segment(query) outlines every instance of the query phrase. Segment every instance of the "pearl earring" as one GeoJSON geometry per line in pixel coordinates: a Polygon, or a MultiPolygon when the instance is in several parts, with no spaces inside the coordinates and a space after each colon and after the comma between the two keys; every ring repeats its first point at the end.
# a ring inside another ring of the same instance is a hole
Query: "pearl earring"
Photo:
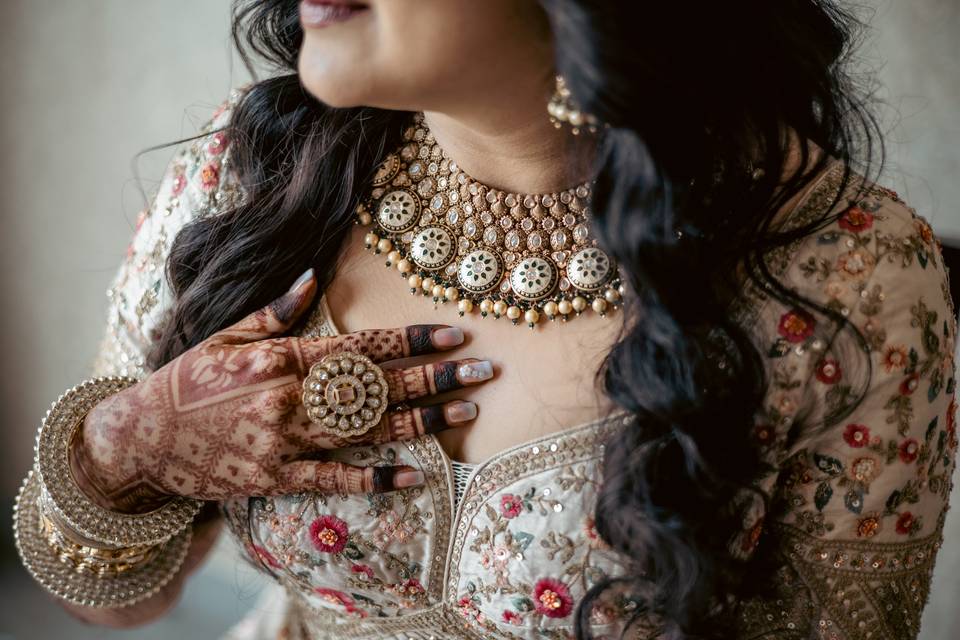
{"type": "Polygon", "coordinates": [[[570,92],[563,77],[557,74],[555,81],[555,89],[547,106],[547,111],[555,127],[560,128],[566,123],[571,125],[573,134],[578,135],[584,125],[592,133],[596,133],[598,121],[593,115],[582,111],[574,103],[570,92]]]}

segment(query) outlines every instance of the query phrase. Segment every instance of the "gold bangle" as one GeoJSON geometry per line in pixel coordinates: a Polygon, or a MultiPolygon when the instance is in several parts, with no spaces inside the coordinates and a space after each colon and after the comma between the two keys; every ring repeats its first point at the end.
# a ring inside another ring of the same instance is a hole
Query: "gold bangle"
{"type": "Polygon", "coordinates": [[[78,565],[71,556],[66,558],[51,546],[42,529],[42,514],[39,500],[42,488],[36,470],[31,470],[24,482],[15,502],[14,515],[14,537],[18,552],[25,567],[37,582],[53,595],[77,605],[104,608],[122,607],[131,605],[156,595],[179,571],[187,554],[192,536],[192,528],[188,527],[155,548],[150,556],[137,565],[108,576],[89,571],[85,564],[78,565]]]}
{"type": "Polygon", "coordinates": [[[104,548],[86,545],[71,539],[70,534],[56,524],[53,517],[45,513],[42,507],[39,509],[40,529],[52,551],[64,562],[70,562],[78,572],[88,572],[99,577],[109,577],[133,570],[151,560],[156,555],[159,545],[154,545],[130,547],[104,548]]]}
{"type": "Polygon", "coordinates": [[[129,514],[110,511],[90,500],[73,479],[69,463],[69,447],[72,439],[88,412],[102,400],[135,384],[138,380],[127,377],[107,377],[87,381],[66,392],[52,407],[44,419],[37,437],[35,463],[44,503],[60,522],[87,539],[113,547],[134,547],[160,544],[187,528],[202,505],[202,501],[176,496],[155,510],[142,514],[129,514]]]}

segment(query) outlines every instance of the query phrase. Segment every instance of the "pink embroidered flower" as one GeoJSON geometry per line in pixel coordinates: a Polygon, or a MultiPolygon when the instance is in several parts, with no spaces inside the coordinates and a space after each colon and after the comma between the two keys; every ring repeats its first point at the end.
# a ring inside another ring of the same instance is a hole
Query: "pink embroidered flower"
{"type": "Polygon", "coordinates": [[[793,309],[782,316],[779,323],[778,330],[779,334],[789,342],[794,343],[802,342],[812,335],[816,324],[815,319],[808,313],[800,309],[793,309]]]}
{"type": "Polygon", "coordinates": [[[310,539],[318,550],[325,553],[338,553],[343,550],[347,542],[348,532],[347,524],[341,519],[331,515],[324,515],[314,520],[310,526],[310,539]]]}
{"type": "Polygon", "coordinates": [[[887,348],[883,356],[883,363],[887,372],[891,372],[895,370],[903,369],[906,365],[908,361],[908,354],[906,348],[902,346],[892,346],[887,348]]]}
{"type": "Polygon", "coordinates": [[[919,385],[920,376],[916,372],[903,380],[900,385],[899,390],[900,394],[905,396],[912,395],[919,385]]]}
{"type": "Polygon", "coordinates": [[[403,583],[393,585],[393,589],[398,595],[410,597],[416,597],[425,593],[425,589],[421,583],[415,578],[412,578],[403,583]]]}
{"type": "Polygon", "coordinates": [[[605,545],[604,544],[596,528],[595,518],[591,516],[587,516],[584,521],[583,525],[583,529],[587,539],[588,543],[591,548],[598,548],[605,545]]]}
{"type": "Polygon", "coordinates": [[[208,191],[216,187],[219,183],[220,169],[219,164],[215,161],[211,161],[204,165],[201,170],[201,185],[203,189],[208,191]]]}
{"type": "Polygon", "coordinates": [[[520,625],[522,621],[521,617],[518,613],[511,610],[504,610],[502,614],[503,621],[509,624],[516,625],[520,625]]]}
{"type": "Polygon", "coordinates": [[[248,555],[250,555],[252,559],[261,561],[273,568],[278,569],[282,567],[281,563],[267,550],[263,547],[258,545],[248,545],[247,548],[248,555]]]}
{"type": "Polygon", "coordinates": [[[849,279],[862,280],[868,277],[873,271],[876,265],[876,261],[873,255],[864,249],[856,249],[838,257],[837,262],[837,270],[840,275],[849,279]]]}
{"type": "Polygon", "coordinates": [[[842,378],[842,371],[838,362],[833,359],[822,359],[818,365],[815,374],[817,379],[824,384],[834,384],[842,378]]]}
{"type": "Polygon", "coordinates": [[[313,590],[317,595],[321,596],[323,600],[335,605],[341,606],[347,612],[361,618],[367,617],[367,613],[360,609],[356,608],[354,599],[344,592],[332,589],[322,587],[318,587],[313,590]]]}
{"type": "Polygon", "coordinates": [[[877,460],[869,456],[865,456],[854,460],[848,467],[847,474],[850,479],[863,484],[870,484],[876,477],[880,469],[880,466],[877,460]]]}
{"type": "Polygon", "coordinates": [[[861,448],[869,444],[870,434],[869,428],[863,425],[857,424],[848,424],[842,437],[850,447],[861,448]]]}
{"type": "Polygon", "coordinates": [[[356,563],[351,566],[351,572],[357,574],[362,574],[366,580],[372,580],[374,577],[374,571],[370,566],[363,564],[356,563]]]}
{"type": "Polygon", "coordinates": [[[898,518],[896,522],[896,532],[902,535],[907,535],[913,532],[918,527],[915,519],[911,512],[903,512],[898,518]]]}
{"type": "Polygon", "coordinates": [[[916,440],[911,438],[906,440],[901,443],[898,449],[900,460],[905,463],[911,463],[917,459],[919,452],[919,444],[916,440]]]}
{"type": "Polygon", "coordinates": [[[173,179],[172,186],[172,196],[175,197],[179,196],[184,190],[187,184],[187,179],[183,172],[182,167],[176,174],[173,179]]]}
{"type": "Polygon", "coordinates": [[[501,497],[501,512],[504,517],[511,519],[521,514],[523,507],[522,499],[518,496],[513,494],[506,494],[501,497]]]}
{"type": "Polygon", "coordinates": [[[533,597],[535,609],[540,613],[551,618],[561,618],[570,614],[573,606],[573,600],[567,586],[560,581],[550,578],[543,578],[536,583],[533,590],[533,597]]]}
{"type": "Polygon", "coordinates": [[[870,213],[857,206],[851,206],[841,215],[838,221],[838,225],[843,229],[857,233],[870,229],[873,224],[874,216],[870,213]]]}
{"type": "Polygon", "coordinates": [[[207,151],[212,155],[219,155],[227,148],[227,136],[222,132],[218,132],[213,135],[207,145],[207,151]]]}

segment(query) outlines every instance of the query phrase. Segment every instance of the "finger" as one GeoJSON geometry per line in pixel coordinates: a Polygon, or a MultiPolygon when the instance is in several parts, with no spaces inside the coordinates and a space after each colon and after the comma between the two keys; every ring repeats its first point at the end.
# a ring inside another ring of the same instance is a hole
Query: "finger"
{"type": "Polygon", "coordinates": [[[333,461],[317,461],[299,460],[282,465],[276,473],[274,486],[270,488],[269,495],[278,495],[295,493],[314,492],[330,494],[349,494],[391,491],[421,484],[424,480],[423,472],[408,466],[359,466],[333,461]]]}
{"type": "Polygon", "coordinates": [[[383,371],[389,387],[388,403],[395,403],[419,398],[461,388],[467,386],[479,384],[493,377],[492,364],[488,361],[471,358],[460,360],[439,362],[400,369],[387,369],[383,371]]]}
{"type": "Polygon", "coordinates": [[[464,337],[462,329],[440,324],[421,324],[388,329],[363,330],[332,337],[301,339],[300,344],[308,367],[331,353],[346,351],[365,355],[377,363],[400,358],[427,354],[455,347],[463,343],[464,337]]]}
{"type": "Polygon", "coordinates": [[[379,444],[413,439],[427,434],[436,433],[454,427],[461,426],[475,419],[478,413],[478,406],[471,401],[455,400],[449,402],[388,412],[381,421],[379,428],[372,430],[360,438],[364,443],[379,444]]]}
{"type": "Polygon", "coordinates": [[[316,281],[311,267],[298,278],[287,292],[266,306],[248,315],[233,325],[213,335],[208,341],[212,343],[231,344],[250,342],[282,334],[289,330],[309,307],[316,292],[316,281]]]}

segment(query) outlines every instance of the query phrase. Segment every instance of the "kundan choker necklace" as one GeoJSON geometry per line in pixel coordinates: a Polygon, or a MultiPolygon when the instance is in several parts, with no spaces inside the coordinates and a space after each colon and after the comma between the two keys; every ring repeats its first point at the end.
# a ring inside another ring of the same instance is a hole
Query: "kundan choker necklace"
{"type": "Polygon", "coordinates": [[[421,293],[437,303],[456,302],[461,316],[478,310],[482,316],[506,317],[518,325],[522,319],[532,329],[542,318],[568,320],[589,308],[602,315],[619,306],[623,290],[614,263],[596,244],[588,229],[590,186],[586,183],[561,192],[536,195],[508,193],[484,185],[469,177],[444,152],[426,126],[422,114],[416,114],[413,125],[404,132],[402,148],[388,156],[375,175],[372,190],[357,208],[358,223],[373,227],[365,237],[366,248],[386,256],[386,266],[395,268],[406,280],[412,294],[421,293]]]}

